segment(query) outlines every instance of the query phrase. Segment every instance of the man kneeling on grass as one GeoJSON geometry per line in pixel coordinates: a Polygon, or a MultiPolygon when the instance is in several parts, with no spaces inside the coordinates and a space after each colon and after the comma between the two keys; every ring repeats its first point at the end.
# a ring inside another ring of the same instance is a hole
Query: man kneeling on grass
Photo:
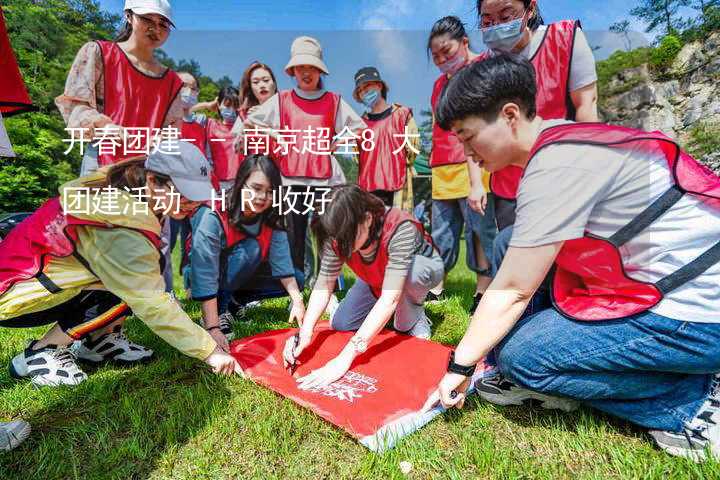
{"type": "Polygon", "coordinates": [[[501,375],[475,384],[482,398],[499,405],[520,404],[527,399],[539,399],[545,407],[572,410],[578,401],[647,428],[660,447],[670,453],[695,459],[720,458],[720,275],[720,178],[679,149],[673,141],[661,134],[599,124],[544,120],[535,115],[535,74],[531,64],[514,56],[502,55],[467,67],[450,82],[435,114],[441,126],[452,129],[464,144],[467,154],[492,173],[511,164],[525,169],[517,197],[517,220],[508,253],[449,363],[448,371],[427,405],[441,401],[444,406],[462,406],[474,365],[495,347],[501,375]],[[552,287],[554,306],[518,321],[530,299],[554,264],[552,287]]]}

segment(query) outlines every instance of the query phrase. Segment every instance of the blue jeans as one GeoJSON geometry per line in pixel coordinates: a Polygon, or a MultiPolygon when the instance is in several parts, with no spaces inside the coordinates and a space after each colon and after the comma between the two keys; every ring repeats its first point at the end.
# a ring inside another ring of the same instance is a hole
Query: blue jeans
{"type": "Polygon", "coordinates": [[[679,321],[648,312],[617,321],[583,322],[570,320],[553,309],[547,309],[520,321],[499,345],[498,364],[503,374],[520,385],[539,392],[577,399],[597,409],[647,428],[678,432],[694,417],[708,396],[713,372],[720,372],[720,324],[708,324],[679,321]]]}
{"type": "Polygon", "coordinates": [[[474,235],[479,238],[487,258],[491,260],[492,248],[496,233],[494,218],[494,200],[492,195],[488,195],[488,203],[485,215],[480,214],[469,207],[466,198],[447,200],[432,199],[432,239],[439,250],[445,267],[445,273],[450,272],[457,262],[459,251],[459,243],[464,226],[465,229],[466,255],[467,266],[470,270],[477,273],[486,273],[484,269],[479,268],[474,242],[474,235]]]}

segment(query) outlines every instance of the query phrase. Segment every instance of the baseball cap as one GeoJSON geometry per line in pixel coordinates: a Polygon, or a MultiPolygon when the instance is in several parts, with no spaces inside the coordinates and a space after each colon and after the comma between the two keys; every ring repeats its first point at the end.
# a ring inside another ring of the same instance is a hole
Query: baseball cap
{"type": "Polygon", "coordinates": [[[172,15],[172,9],[168,0],[126,0],[125,3],[124,10],[131,10],[135,13],[140,15],[151,14],[158,14],[164,17],[174,26],[172,15]]]}
{"type": "Polygon", "coordinates": [[[145,162],[145,169],[154,172],[166,175],[170,177],[178,192],[189,200],[202,202],[211,200],[214,189],[210,179],[211,166],[206,158],[196,146],[188,142],[180,141],[171,143],[167,140],[160,143],[156,149],[147,158],[145,162]]]}

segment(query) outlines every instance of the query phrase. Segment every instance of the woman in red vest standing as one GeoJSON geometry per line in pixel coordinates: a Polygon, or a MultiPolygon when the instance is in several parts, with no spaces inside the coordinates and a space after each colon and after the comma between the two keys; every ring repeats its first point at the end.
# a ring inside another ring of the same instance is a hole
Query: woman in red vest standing
{"type": "Polygon", "coordinates": [[[477,381],[475,388],[485,400],[502,405],[518,404],[530,399],[539,400],[544,407],[570,410],[582,403],[645,428],[664,451],[694,459],[720,458],[720,288],[720,176],[682,151],[675,141],[662,134],[597,123],[576,123],[565,120],[547,120],[536,114],[536,72],[530,62],[515,55],[501,54],[467,68],[450,83],[436,112],[440,124],[453,130],[483,166],[493,173],[512,165],[526,170],[520,181],[516,223],[508,252],[448,365],[448,371],[428,405],[439,398],[445,406],[461,405],[475,364],[495,347],[501,375],[477,381]],[[530,299],[553,267],[553,306],[521,319],[530,299]]]}
{"type": "Polygon", "coordinates": [[[333,193],[332,200],[313,226],[323,249],[319,276],[310,296],[306,313],[296,340],[290,337],[284,349],[284,362],[292,364],[311,342],[314,328],[330,299],[334,285],[344,263],[356,273],[357,279],[331,318],[331,327],[337,330],[357,332],[340,354],[321,368],[298,380],[301,389],[325,386],[340,378],[346,373],[355,357],[361,353],[393,316],[393,325],[398,331],[428,340],[431,335],[430,322],[425,313],[424,304],[428,292],[442,280],[444,269],[442,259],[422,225],[409,213],[396,208],[386,207],[380,199],[354,184],[338,187],[333,193]]]}
{"type": "Polygon", "coordinates": [[[292,89],[279,92],[249,114],[244,126],[244,132],[254,128],[269,129],[282,150],[278,155],[284,193],[290,192],[287,198],[296,198],[295,209],[287,215],[287,226],[295,268],[307,270],[305,257],[309,215],[304,202],[317,201],[324,195],[324,189],[345,183],[344,174],[337,159],[332,155],[335,142],[339,134],[360,138],[366,125],[362,119],[338,94],[324,89],[322,76],[330,73],[324,62],[322,48],[318,40],[303,35],[294,40],[291,47],[291,57],[284,71],[294,79],[297,85],[292,89]],[[305,197],[309,188],[311,197],[305,197]]]}
{"type": "MultiPolygon", "coordinates": [[[[597,122],[597,76],[594,56],[578,21],[564,20],[545,26],[536,0],[477,0],[477,9],[484,43],[490,50],[483,57],[505,52],[518,54],[532,63],[537,73],[537,113],[545,119],[567,119],[583,122],[597,122]]],[[[494,244],[493,265],[495,269],[499,267],[510,240],[515,216],[515,199],[522,170],[514,165],[492,174],[489,185],[495,198],[495,213],[499,232],[494,244]]],[[[477,191],[480,186],[473,183],[472,190],[477,191]]]]}
{"type": "Polygon", "coordinates": [[[417,126],[411,109],[396,103],[388,104],[387,99],[388,87],[375,67],[364,67],[355,74],[355,89],[353,93],[354,99],[363,104],[366,108],[363,118],[374,135],[373,148],[365,148],[362,141],[359,147],[359,159],[358,184],[365,190],[381,198],[386,206],[394,207],[409,211],[413,210],[412,175],[412,165],[419,150],[420,142],[417,126]]]}
{"type": "Polygon", "coordinates": [[[200,207],[192,216],[192,246],[189,257],[189,263],[184,273],[193,299],[201,302],[205,327],[219,344],[227,351],[228,341],[233,339],[231,305],[233,296],[237,305],[238,297],[251,301],[261,298],[267,298],[287,292],[291,299],[290,321],[302,322],[305,310],[301,291],[302,271],[297,271],[293,268],[287,234],[283,226],[283,220],[272,206],[272,194],[279,188],[281,181],[278,169],[268,157],[260,155],[249,155],[244,160],[237,173],[235,183],[224,205],[221,201],[200,207]]]}
{"type": "Polygon", "coordinates": [[[97,146],[90,144],[86,149],[81,170],[83,175],[103,166],[115,163],[129,157],[148,152],[155,130],[170,126],[180,133],[182,118],[182,104],[179,93],[183,83],[176,73],[159,63],[153,53],[166,42],[173,26],[171,6],[167,0],[126,0],[124,9],[125,23],[115,41],[99,41],[86,43],[78,53],[68,75],[64,93],[55,100],[68,128],[83,129],[83,137],[87,140],[96,139],[97,146]]]}

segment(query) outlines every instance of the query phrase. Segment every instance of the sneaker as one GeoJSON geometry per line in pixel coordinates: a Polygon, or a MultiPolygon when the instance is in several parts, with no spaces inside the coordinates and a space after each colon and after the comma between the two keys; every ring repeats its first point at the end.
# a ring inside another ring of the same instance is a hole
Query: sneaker
{"type": "Polygon", "coordinates": [[[152,357],[154,352],[146,347],[137,344],[129,340],[120,326],[117,326],[113,332],[101,336],[94,340],[88,338],[74,342],[71,348],[79,360],[97,363],[108,361],[127,364],[146,361],[152,357]]]}
{"type": "Polygon", "coordinates": [[[432,334],[431,329],[432,324],[429,318],[423,313],[422,317],[418,320],[411,330],[408,331],[407,334],[418,338],[429,340],[432,334]]]}
{"type": "Polygon", "coordinates": [[[710,394],[693,419],[685,424],[682,432],[674,432],[659,430],[650,430],[649,433],[661,449],[672,455],[687,458],[697,462],[706,461],[709,457],[720,461],[720,377],[717,373],[714,378],[710,394]]]}
{"type": "Polygon", "coordinates": [[[573,400],[548,395],[521,387],[506,379],[501,373],[481,379],[474,384],[474,388],[483,399],[491,403],[504,406],[511,405],[522,405],[524,401],[532,399],[539,401],[542,407],[548,409],[558,409],[568,412],[576,410],[579,404],[573,400]]]}
{"type": "Polygon", "coordinates": [[[10,422],[0,422],[0,451],[8,451],[15,448],[26,439],[29,437],[31,429],[30,425],[26,422],[22,420],[17,420],[10,422]]]}
{"type": "Polygon", "coordinates": [[[472,317],[480,302],[483,295],[483,293],[476,293],[473,298],[473,303],[469,311],[470,316],[472,317]]]}
{"type": "Polygon", "coordinates": [[[436,304],[443,301],[447,299],[444,293],[444,291],[439,294],[437,294],[431,291],[429,291],[426,297],[426,302],[432,304],[436,304]]]}
{"type": "Polygon", "coordinates": [[[9,368],[11,377],[18,379],[28,377],[35,386],[77,385],[85,380],[88,376],[77,366],[75,354],[69,348],[52,345],[38,349],[32,349],[37,341],[32,341],[25,350],[13,358],[9,368]]]}
{"type": "Polygon", "coordinates": [[[235,317],[231,313],[227,312],[226,313],[220,314],[218,318],[220,331],[224,334],[228,341],[234,340],[235,336],[232,327],[232,322],[235,322],[235,317]]]}

